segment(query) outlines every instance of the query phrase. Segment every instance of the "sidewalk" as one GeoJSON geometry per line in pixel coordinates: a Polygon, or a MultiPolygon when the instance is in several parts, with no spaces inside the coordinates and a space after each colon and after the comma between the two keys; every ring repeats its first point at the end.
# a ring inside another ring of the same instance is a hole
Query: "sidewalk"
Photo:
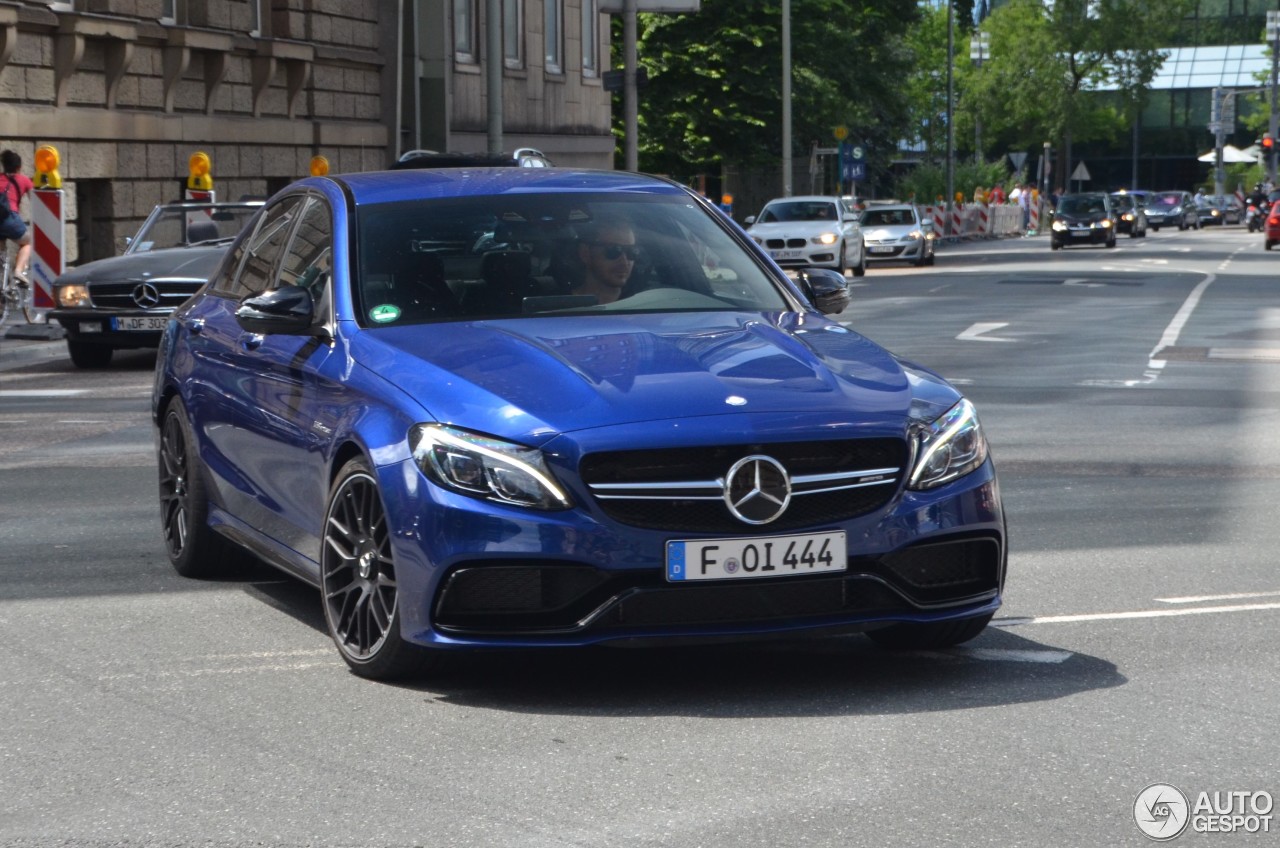
{"type": "Polygon", "coordinates": [[[28,324],[20,320],[15,324],[0,325],[0,371],[4,371],[42,360],[66,357],[65,332],[56,324],[28,324]]]}

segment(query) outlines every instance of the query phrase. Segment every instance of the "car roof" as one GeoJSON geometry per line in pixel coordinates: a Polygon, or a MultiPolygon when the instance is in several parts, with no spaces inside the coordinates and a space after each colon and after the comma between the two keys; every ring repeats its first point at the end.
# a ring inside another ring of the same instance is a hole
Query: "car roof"
{"type": "Polygon", "coordinates": [[[393,202],[421,199],[484,196],[497,194],[627,192],[685,197],[690,193],[683,187],[664,178],[624,171],[554,168],[491,167],[487,168],[452,168],[364,172],[305,179],[298,186],[315,185],[330,181],[343,187],[357,204],[393,202]]]}
{"type": "Polygon", "coordinates": [[[441,152],[429,150],[411,150],[403,154],[388,167],[392,170],[461,167],[551,167],[551,163],[542,152],[533,148],[518,148],[512,153],[501,153],[497,154],[462,152],[441,152]]]}
{"type": "Polygon", "coordinates": [[[841,201],[842,198],[835,196],[811,195],[798,195],[794,196],[779,197],[769,200],[766,204],[778,202],[832,202],[841,201]]]}
{"type": "Polygon", "coordinates": [[[903,203],[876,203],[869,206],[865,211],[892,210],[907,210],[914,209],[913,204],[903,203]]]}

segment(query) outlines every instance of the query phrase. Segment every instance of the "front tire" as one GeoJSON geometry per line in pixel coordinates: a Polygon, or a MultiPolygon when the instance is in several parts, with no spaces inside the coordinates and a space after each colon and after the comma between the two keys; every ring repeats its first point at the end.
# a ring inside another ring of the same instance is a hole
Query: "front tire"
{"type": "Polygon", "coordinates": [[[858,264],[852,267],[852,272],[854,277],[863,277],[866,273],[866,252],[865,243],[863,243],[860,250],[858,264]]]}
{"type": "Polygon", "coordinates": [[[975,638],[985,629],[993,617],[993,612],[976,618],[926,623],[903,623],[867,632],[867,636],[880,647],[895,650],[933,650],[951,647],[975,638]]]}
{"type": "Polygon", "coordinates": [[[355,674],[372,679],[389,680],[423,669],[428,651],[405,641],[399,629],[401,620],[396,569],[391,544],[391,532],[375,476],[363,457],[348,462],[339,473],[330,491],[325,517],[321,557],[321,581],[322,599],[328,631],[344,660],[355,674]]]}

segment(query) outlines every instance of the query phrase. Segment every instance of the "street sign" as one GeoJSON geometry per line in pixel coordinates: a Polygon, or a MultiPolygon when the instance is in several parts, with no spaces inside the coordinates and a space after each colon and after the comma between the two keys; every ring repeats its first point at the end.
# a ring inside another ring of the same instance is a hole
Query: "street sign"
{"type": "Polygon", "coordinates": [[[1008,156],[1013,167],[1014,171],[1021,171],[1027,157],[1027,153],[1024,152],[1008,153],[1008,156]]]}
{"type": "Polygon", "coordinates": [[[1081,161],[1072,173],[1070,179],[1074,181],[1091,181],[1091,176],[1084,162],[1081,161]]]}

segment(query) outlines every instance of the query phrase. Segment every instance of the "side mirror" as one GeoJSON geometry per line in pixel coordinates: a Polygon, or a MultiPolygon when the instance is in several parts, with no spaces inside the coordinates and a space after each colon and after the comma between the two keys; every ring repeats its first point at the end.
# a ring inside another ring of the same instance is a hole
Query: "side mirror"
{"type": "Polygon", "coordinates": [[[839,272],[829,269],[811,269],[799,271],[797,277],[801,287],[815,307],[824,315],[830,315],[842,313],[851,301],[846,279],[839,272]]]}
{"type": "Polygon", "coordinates": [[[744,222],[747,226],[754,224],[756,220],[756,216],[751,215],[744,218],[744,222]]]}
{"type": "Polygon", "coordinates": [[[307,289],[297,286],[284,286],[278,289],[245,299],[237,309],[235,315],[238,324],[248,332],[260,334],[311,335],[315,321],[315,310],[311,294],[307,289]]]}

